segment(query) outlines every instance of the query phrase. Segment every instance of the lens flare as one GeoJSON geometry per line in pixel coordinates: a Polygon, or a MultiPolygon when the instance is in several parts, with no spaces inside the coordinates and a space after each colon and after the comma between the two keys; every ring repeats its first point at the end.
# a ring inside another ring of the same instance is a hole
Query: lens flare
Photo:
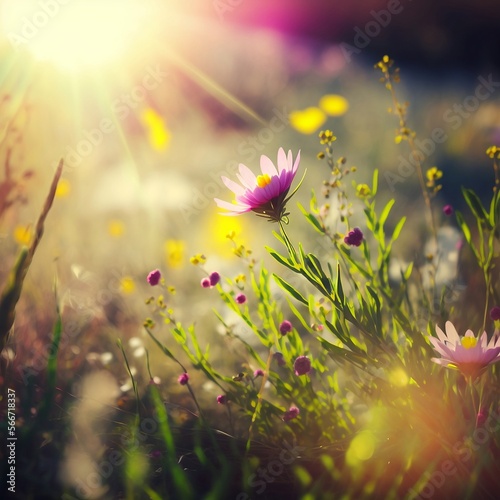
{"type": "Polygon", "coordinates": [[[60,68],[71,71],[104,65],[124,55],[139,31],[143,20],[144,10],[138,0],[27,0],[20,2],[16,0],[4,0],[2,8],[2,30],[15,50],[29,50],[37,60],[50,61],[60,68]]]}

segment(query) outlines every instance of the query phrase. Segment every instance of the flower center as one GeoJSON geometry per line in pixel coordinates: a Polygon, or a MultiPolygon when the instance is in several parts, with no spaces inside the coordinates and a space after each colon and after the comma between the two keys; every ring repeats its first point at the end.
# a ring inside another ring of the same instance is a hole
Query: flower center
{"type": "Polygon", "coordinates": [[[464,337],[461,339],[461,343],[464,348],[469,349],[475,347],[477,343],[477,339],[473,337],[464,337]]]}
{"type": "Polygon", "coordinates": [[[271,177],[267,174],[265,174],[257,176],[257,183],[258,187],[262,188],[268,185],[271,181],[271,177]]]}

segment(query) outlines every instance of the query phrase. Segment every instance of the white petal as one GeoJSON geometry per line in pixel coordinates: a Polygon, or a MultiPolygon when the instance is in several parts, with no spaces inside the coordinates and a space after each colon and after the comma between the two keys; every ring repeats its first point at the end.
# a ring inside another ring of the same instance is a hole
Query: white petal
{"type": "Polygon", "coordinates": [[[480,338],[478,343],[480,344],[483,349],[487,349],[488,344],[487,335],[486,331],[484,331],[480,338]]]}
{"type": "Polygon", "coordinates": [[[446,321],[445,328],[448,339],[451,343],[456,344],[460,344],[460,338],[458,334],[454,325],[450,321],[446,321]]]}
{"type": "Polygon", "coordinates": [[[438,364],[446,367],[450,364],[452,364],[454,363],[450,360],[443,358],[431,358],[431,362],[432,361],[438,364]]]}
{"type": "Polygon", "coordinates": [[[448,339],[444,333],[438,325],[436,325],[436,332],[438,336],[439,339],[443,342],[448,341],[448,339]]]}

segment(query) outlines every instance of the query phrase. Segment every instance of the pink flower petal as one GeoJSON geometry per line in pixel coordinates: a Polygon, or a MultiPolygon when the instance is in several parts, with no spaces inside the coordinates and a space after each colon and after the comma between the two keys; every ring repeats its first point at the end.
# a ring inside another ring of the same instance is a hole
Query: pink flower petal
{"type": "MultiPolygon", "coordinates": [[[[281,174],[282,171],[288,169],[288,164],[287,157],[282,147],[280,147],[278,153],[277,161],[278,167],[278,172],[281,174]]],[[[289,156],[291,155],[291,151],[289,151],[289,156]]]]}
{"type": "Polygon", "coordinates": [[[446,367],[447,366],[451,364],[455,364],[452,361],[445,358],[431,358],[431,362],[432,361],[438,364],[446,367]]]}
{"type": "Polygon", "coordinates": [[[239,205],[222,200],[216,198],[214,200],[219,208],[223,208],[229,210],[233,212],[243,213],[251,210],[251,207],[242,205],[240,203],[239,205]]]}
{"type": "Polygon", "coordinates": [[[239,164],[239,170],[240,174],[238,177],[245,186],[249,189],[254,189],[257,184],[257,179],[255,175],[248,167],[243,164],[239,164]]]}
{"type": "Polygon", "coordinates": [[[224,176],[221,177],[221,178],[223,182],[226,186],[227,187],[237,195],[241,195],[245,193],[245,189],[240,185],[236,183],[228,178],[224,176]]]}
{"type": "Polygon", "coordinates": [[[262,155],[260,159],[260,162],[261,170],[263,174],[267,174],[271,177],[279,175],[276,169],[276,168],[271,160],[271,159],[264,155],[262,155]]]}
{"type": "MultiPolygon", "coordinates": [[[[300,150],[299,150],[296,157],[295,162],[292,169],[293,173],[295,174],[298,168],[300,161],[300,150]]],[[[290,161],[292,157],[291,156],[291,150],[290,153],[290,161]]],[[[291,165],[291,160],[290,163],[291,165]]]]}
{"type": "Polygon", "coordinates": [[[440,354],[445,357],[453,357],[453,351],[449,348],[443,343],[436,339],[432,337],[429,337],[429,340],[433,346],[434,349],[440,354]]]}
{"type": "Polygon", "coordinates": [[[280,180],[278,176],[274,176],[273,178],[272,176],[270,183],[262,188],[260,188],[263,192],[266,198],[266,202],[271,200],[279,195],[281,191],[280,188],[280,180]]]}

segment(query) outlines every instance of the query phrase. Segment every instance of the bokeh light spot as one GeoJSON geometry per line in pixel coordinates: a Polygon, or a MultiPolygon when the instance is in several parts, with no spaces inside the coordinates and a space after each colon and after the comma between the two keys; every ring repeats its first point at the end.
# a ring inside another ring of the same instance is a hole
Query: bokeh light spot
{"type": "Polygon", "coordinates": [[[61,198],[67,197],[70,194],[71,190],[71,186],[70,182],[66,179],[62,178],[59,182],[56,189],[55,196],[61,198]]]}
{"type": "Polygon", "coordinates": [[[309,135],[317,131],[322,124],[326,121],[326,115],[318,107],[309,107],[303,110],[297,110],[290,113],[289,118],[291,126],[301,133],[309,135]]]}
{"type": "Polygon", "coordinates": [[[183,267],[185,258],[185,242],[181,240],[175,240],[171,239],[166,241],[164,245],[165,254],[167,266],[174,269],[183,267]]]}
{"type": "Polygon", "coordinates": [[[148,132],[148,138],[151,145],[155,150],[161,151],[166,149],[169,144],[171,136],[169,131],[166,126],[164,119],[152,108],[146,108],[142,113],[141,118],[144,125],[148,132]]]}
{"type": "Polygon", "coordinates": [[[108,224],[108,233],[113,237],[117,238],[122,237],[125,231],[125,226],[123,222],[119,220],[110,220],[108,224]]]}
{"type": "Polygon", "coordinates": [[[14,230],[13,235],[15,242],[20,245],[24,245],[28,246],[32,239],[33,231],[31,226],[17,225],[14,230]]]}
{"type": "Polygon", "coordinates": [[[331,116],[341,116],[347,112],[349,105],[347,99],[342,96],[334,94],[329,94],[322,97],[319,102],[319,107],[326,113],[331,116]]]}
{"type": "Polygon", "coordinates": [[[120,291],[124,294],[130,294],[134,292],[136,287],[134,280],[130,277],[128,276],[124,276],[120,281],[120,291]]]}
{"type": "Polygon", "coordinates": [[[346,461],[351,466],[359,465],[360,462],[364,462],[372,457],[375,450],[375,439],[373,433],[370,431],[362,431],[356,436],[352,440],[346,454],[346,461]]]}
{"type": "Polygon", "coordinates": [[[392,385],[398,387],[403,387],[409,384],[409,378],[405,371],[401,368],[397,368],[393,370],[392,370],[389,375],[389,380],[391,384],[392,385]]]}

